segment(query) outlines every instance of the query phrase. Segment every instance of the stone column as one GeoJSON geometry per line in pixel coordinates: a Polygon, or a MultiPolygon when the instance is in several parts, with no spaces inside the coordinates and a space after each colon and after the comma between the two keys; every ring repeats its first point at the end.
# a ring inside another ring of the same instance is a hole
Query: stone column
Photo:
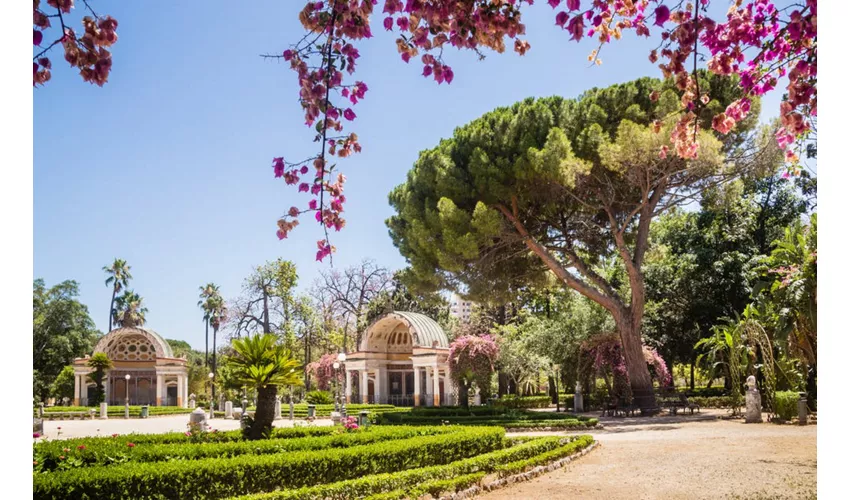
{"type": "Polygon", "coordinates": [[[364,366],[364,369],[361,369],[359,373],[360,375],[360,384],[361,404],[366,404],[368,401],[368,373],[364,366]]]}
{"type": "Polygon", "coordinates": [[[232,418],[233,414],[233,403],[230,401],[226,401],[225,406],[225,418],[229,419],[232,418]]]}
{"type": "Polygon", "coordinates": [[[279,395],[275,396],[274,416],[274,420],[280,420],[281,418],[281,399],[279,395]]]}
{"type": "Polygon", "coordinates": [[[163,374],[163,384],[162,384],[160,396],[165,405],[168,405],[168,401],[167,396],[168,395],[167,386],[166,380],[167,376],[166,374],[163,374]]]}
{"type": "Polygon", "coordinates": [[[445,398],[444,405],[456,405],[456,402],[454,400],[453,389],[453,385],[450,377],[448,367],[444,371],[444,392],[445,398]]]}
{"type": "Polygon", "coordinates": [[[346,404],[351,404],[352,387],[352,383],[351,370],[347,369],[345,371],[345,400],[346,404]]]}
{"type": "Polygon", "coordinates": [[[425,367],[425,391],[426,395],[429,394],[432,396],[430,398],[426,397],[425,406],[433,406],[432,380],[431,367],[425,367]]]}
{"type": "Polygon", "coordinates": [[[74,379],[75,383],[74,394],[74,406],[80,406],[81,390],[81,378],[79,374],[75,374],[74,379]]]}
{"type": "Polygon", "coordinates": [[[157,373],[156,397],[156,406],[163,406],[163,397],[162,399],[164,380],[164,375],[160,373],[157,373]]]}
{"type": "Polygon", "coordinates": [[[104,402],[108,403],[110,399],[111,393],[111,376],[110,378],[108,371],[107,373],[104,380],[104,402]]]}
{"type": "Polygon", "coordinates": [[[440,400],[439,385],[440,376],[438,368],[436,364],[433,368],[433,374],[434,372],[433,381],[434,407],[438,407],[441,404],[440,400]]]}
{"type": "Polygon", "coordinates": [[[186,374],[184,375],[183,376],[183,408],[187,408],[188,382],[188,375],[186,374]]]}
{"type": "Polygon", "coordinates": [[[182,408],[185,397],[183,393],[183,376],[179,374],[177,376],[177,406],[182,408]]]}
{"type": "Polygon", "coordinates": [[[375,375],[375,403],[379,404],[383,402],[382,399],[384,395],[385,387],[384,389],[385,381],[385,368],[381,367],[377,367],[375,375]]]}
{"type": "Polygon", "coordinates": [[[420,389],[421,391],[420,382],[420,367],[414,367],[414,406],[420,406],[420,389]]]}

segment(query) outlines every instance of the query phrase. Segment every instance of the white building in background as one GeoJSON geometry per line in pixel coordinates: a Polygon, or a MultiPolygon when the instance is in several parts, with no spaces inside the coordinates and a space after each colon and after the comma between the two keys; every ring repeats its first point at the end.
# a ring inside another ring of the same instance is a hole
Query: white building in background
{"type": "Polygon", "coordinates": [[[473,303],[465,300],[456,293],[452,293],[450,304],[450,313],[452,317],[457,318],[460,322],[465,323],[469,322],[473,303]]]}

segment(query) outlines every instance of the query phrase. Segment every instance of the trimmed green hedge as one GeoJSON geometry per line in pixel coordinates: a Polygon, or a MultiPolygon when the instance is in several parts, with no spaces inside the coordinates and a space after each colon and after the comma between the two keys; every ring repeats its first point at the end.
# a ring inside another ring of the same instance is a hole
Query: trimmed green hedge
{"type": "Polygon", "coordinates": [[[249,454],[256,455],[305,450],[334,449],[365,445],[377,442],[459,432],[461,427],[374,427],[354,432],[346,432],[337,426],[335,434],[295,438],[283,438],[253,441],[208,442],[201,445],[189,442],[160,444],[145,444],[129,447],[124,439],[80,439],[69,445],[68,441],[50,441],[37,444],[34,448],[34,469],[40,471],[52,471],[58,468],[88,467],[133,462],[161,462],[175,460],[194,460],[219,457],[232,457],[249,454]]]}
{"type": "Polygon", "coordinates": [[[486,426],[498,425],[507,428],[560,427],[558,428],[591,427],[597,425],[598,419],[564,413],[546,412],[536,412],[517,410],[504,410],[488,409],[483,411],[477,410],[468,410],[451,408],[442,413],[435,408],[424,410],[416,409],[408,413],[392,413],[381,415],[374,421],[379,424],[396,425],[434,425],[447,424],[451,425],[486,426]]]}
{"type": "Polygon", "coordinates": [[[494,408],[509,409],[547,408],[553,404],[551,398],[548,396],[532,396],[520,397],[512,395],[507,395],[493,401],[492,405],[494,408]]]}
{"type": "MultiPolygon", "coordinates": [[[[564,437],[551,436],[530,439],[523,443],[504,449],[442,465],[377,475],[294,490],[288,490],[238,497],[238,500],[311,500],[319,498],[328,499],[347,499],[373,496],[386,499],[412,497],[415,489],[420,486],[435,487],[435,482],[480,473],[492,473],[500,466],[505,466],[520,462],[516,467],[527,467],[526,461],[542,454],[560,450],[555,458],[571,455],[589,446],[593,441],[592,436],[564,437]]],[[[457,483],[444,483],[446,488],[457,487],[457,483]]]]}
{"type": "Polygon", "coordinates": [[[799,399],[799,393],[792,391],[776,391],[774,398],[775,414],[783,420],[789,421],[798,416],[798,411],[797,407],[799,399]]]}
{"type": "MultiPolygon", "coordinates": [[[[99,415],[99,407],[69,406],[65,407],[44,407],[44,419],[58,419],[60,413],[67,412],[88,412],[94,409],[96,416],[99,415]]],[[[162,406],[148,406],[149,416],[156,416],[182,414],[186,414],[191,413],[191,409],[186,408],[162,406]]],[[[123,417],[125,413],[125,406],[107,406],[107,416],[112,417],[123,417]]],[[[131,417],[139,417],[141,413],[141,406],[130,406],[129,408],[131,417]]],[[[38,416],[38,410],[34,408],[34,416],[38,416]]]]}
{"type": "Polygon", "coordinates": [[[513,475],[534,467],[546,464],[573,454],[591,445],[594,441],[592,437],[588,435],[579,436],[579,437],[568,445],[559,447],[525,459],[516,461],[503,465],[498,466],[494,469],[502,477],[513,475]]]}
{"type": "Polygon", "coordinates": [[[504,430],[500,428],[467,428],[451,433],[378,443],[330,451],[320,450],[182,461],[149,463],[129,463],[116,467],[110,466],[92,467],[34,475],[33,498],[69,499],[90,498],[106,499],[147,498],[223,498],[239,494],[269,491],[279,488],[296,488],[403,470],[444,464],[493,451],[503,446],[504,430]]]}

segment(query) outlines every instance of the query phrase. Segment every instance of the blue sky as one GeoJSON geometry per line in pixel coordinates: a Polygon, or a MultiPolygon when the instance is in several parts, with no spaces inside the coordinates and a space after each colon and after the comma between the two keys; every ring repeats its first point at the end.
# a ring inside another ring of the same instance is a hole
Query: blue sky
{"type": "MultiPolygon", "coordinates": [[[[292,205],[305,205],[307,198],[272,177],[271,158],[282,155],[295,160],[316,153],[311,131],[303,125],[294,74],[281,63],[260,59],[259,53],[280,53],[304,33],[296,17],[302,2],[221,2],[202,10],[195,2],[150,2],[95,2],[94,7],[119,19],[119,41],[113,51],[113,68],[109,83],[101,89],[82,82],[55,51],[53,77],[46,87],[34,90],[34,275],[50,284],[73,278],[81,284],[81,295],[99,329],[106,330],[110,290],[104,286],[102,268],[118,256],[129,261],[134,277],[131,287],[143,296],[149,310],[148,325],[166,337],[185,340],[197,348],[204,346],[201,314],[196,305],[199,285],[212,281],[219,284],[227,298],[236,295],[253,266],[280,257],[296,262],[302,290],[329,264],[315,262],[316,241],[322,236],[318,226],[307,223],[297,228],[287,240],[277,241],[275,221],[292,205]]],[[[511,52],[478,61],[474,54],[448,51],[445,55],[456,76],[450,87],[422,78],[420,64],[404,64],[397,55],[394,34],[384,32],[378,16],[372,39],[361,42],[357,78],[370,85],[366,98],[355,108],[358,116],[351,129],[359,134],[364,152],[340,163],[347,176],[346,229],[331,236],[337,249],[333,265],[342,268],[367,256],[394,270],[405,264],[391,242],[383,221],[392,214],[386,194],[402,181],[420,151],[433,146],[457,127],[492,109],[532,96],[575,96],[585,89],[626,81],[642,76],[661,76],[646,57],[654,42],[629,36],[602,51],[603,66],[589,67],[585,56],[596,46],[588,41],[577,44],[554,24],[554,13],[543,1],[524,12],[531,49],[523,58],[511,52]]],[[[775,93],[764,100],[763,117],[775,115],[780,95],[775,93]]]]}

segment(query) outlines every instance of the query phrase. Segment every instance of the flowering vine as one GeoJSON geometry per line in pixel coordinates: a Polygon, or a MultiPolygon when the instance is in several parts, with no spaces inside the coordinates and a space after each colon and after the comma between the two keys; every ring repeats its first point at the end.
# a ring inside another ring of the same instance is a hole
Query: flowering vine
{"type": "Polygon", "coordinates": [[[307,365],[307,373],[315,377],[317,381],[318,389],[324,391],[329,390],[331,382],[336,378],[337,383],[342,383],[342,371],[333,369],[333,365],[337,360],[337,356],[333,354],[325,354],[316,362],[312,362],[307,365]]]}
{"type": "MultiPolygon", "coordinates": [[[[582,370],[585,376],[611,373],[613,380],[613,385],[610,389],[612,395],[630,400],[632,396],[630,381],[619,337],[615,334],[601,334],[590,339],[583,344],[581,350],[583,359],[582,370]]],[[[643,346],[643,353],[645,361],[651,367],[650,374],[658,381],[660,386],[665,387],[672,385],[672,376],[666,363],[654,348],[643,346]]]]}
{"type": "Polygon", "coordinates": [[[50,58],[46,54],[57,45],[62,45],[65,60],[73,67],[79,68],[82,80],[101,86],[107,82],[112,66],[112,58],[109,49],[118,39],[116,32],[118,22],[110,16],[98,16],[86,0],[81,1],[91,16],[87,15],[82,18],[83,34],[79,37],[74,30],[66,24],[66,17],[74,7],[74,0],[46,0],[47,9],[41,9],[41,0],[33,0],[33,45],[39,51],[33,55],[33,86],[43,85],[50,80],[52,64],[50,58]],[[47,45],[44,34],[58,22],[60,30],[52,42],[47,45]]]}
{"type": "MultiPolygon", "coordinates": [[[[650,37],[654,30],[660,37],[660,44],[648,54],[650,62],[656,63],[665,77],[674,79],[681,94],[681,115],[671,134],[676,154],[684,158],[696,158],[699,148],[696,139],[699,129],[697,118],[709,101],[696,76],[698,61],[705,60],[709,72],[738,76],[743,96],[713,117],[712,127],[725,135],[749,114],[753,99],[776,88],[779,78],[788,77],[787,94],[780,106],[781,127],[775,137],[793,171],[799,172],[799,157],[794,151],[812,130],[811,120],[817,115],[817,0],[804,0],[779,9],[771,0],[732,0],[724,21],[713,19],[706,14],[710,0],[677,1],[659,0],[546,0],[555,13],[555,24],[567,32],[570,40],[595,39],[600,43],[587,60],[601,65],[600,50],[631,28],[638,36],[650,37]]],[[[291,207],[278,221],[277,236],[283,240],[298,223],[298,216],[312,211],[324,229],[325,238],[317,242],[317,260],[322,260],[336,250],[329,244],[328,229],[340,230],[344,226],[342,189],[345,177],[338,173],[331,157],[345,158],[362,150],[356,133],[343,132],[343,124],[357,119],[352,107],[365,97],[368,86],[353,78],[359,53],[354,43],[372,36],[371,18],[378,14],[382,28],[399,34],[395,43],[400,58],[406,63],[418,57],[423,75],[439,84],[453,82],[454,73],[443,57],[444,47],[472,50],[484,59],[483,48],[502,54],[511,39],[514,51],[523,56],[530,48],[521,19],[522,9],[535,3],[531,0],[384,0],[379,14],[376,0],[309,1],[298,15],[307,35],[281,54],[265,56],[285,59],[298,76],[300,101],[307,126],[315,128],[320,150],[315,156],[294,163],[279,157],[273,160],[274,175],[312,196],[306,208],[291,207]]]]}

